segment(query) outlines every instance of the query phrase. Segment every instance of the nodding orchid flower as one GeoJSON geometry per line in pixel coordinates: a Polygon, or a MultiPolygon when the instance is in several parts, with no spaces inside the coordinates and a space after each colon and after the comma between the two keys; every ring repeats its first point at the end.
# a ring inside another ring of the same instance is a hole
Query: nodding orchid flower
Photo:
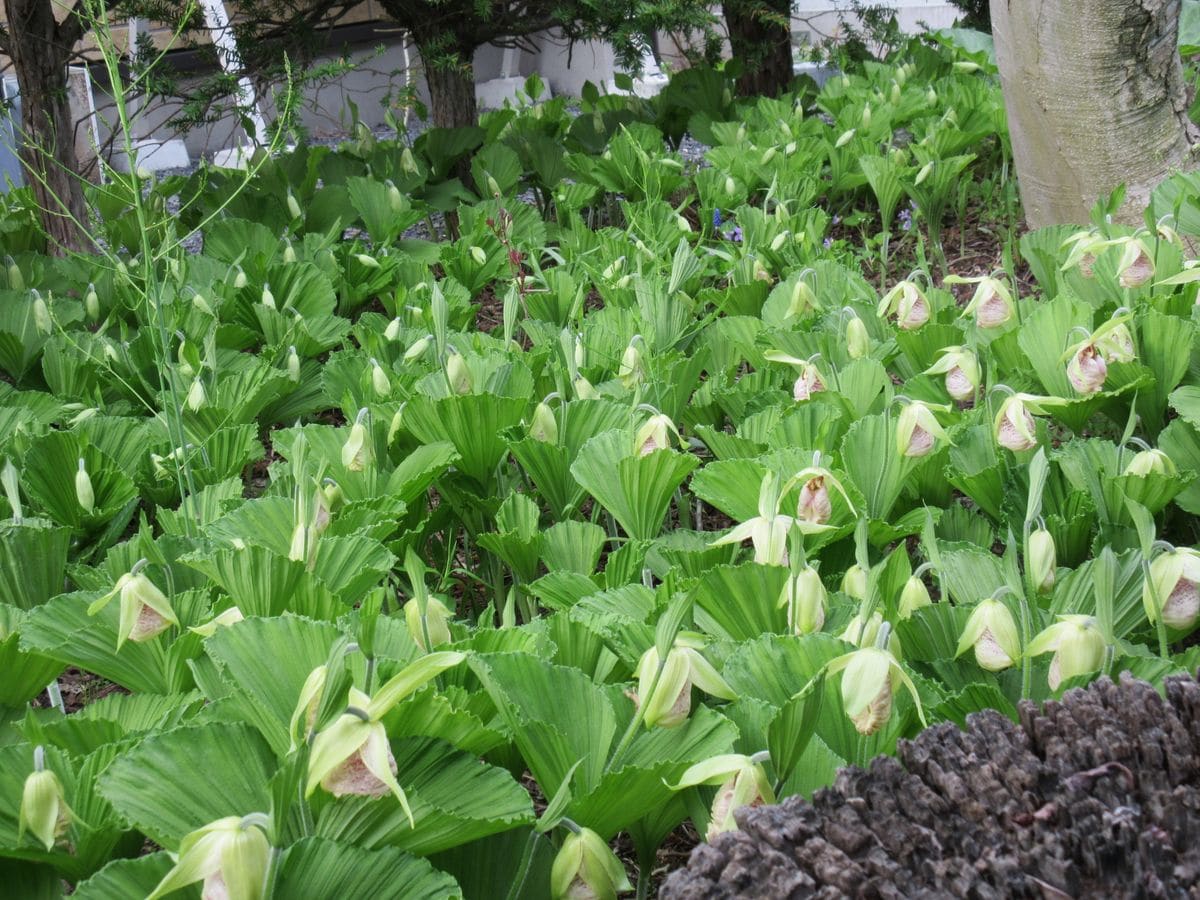
{"type": "Polygon", "coordinates": [[[679,726],[688,718],[691,710],[691,690],[693,686],[710,695],[721,699],[734,700],[738,697],[712,665],[699,651],[704,646],[700,635],[680,633],[662,661],[656,647],[649,648],[641,657],[635,671],[638,684],[636,693],[631,695],[636,705],[645,704],[643,720],[647,728],[679,726]]]}
{"type": "Polygon", "coordinates": [[[979,602],[970,615],[961,634],[955,656],[960,656],[969,649],[973,649],[977,664],[986,671],[997,672],[1011,667],[1021,655],[1020,639],[1017,625],[1009,608],[993,596],[979,602]]]}
{"type": "Polygon", "coordinates": [[[940,358],[922,374],[943,374],[945,378],[945,387],[950,396],[956,401],[962,403],[972,400],[981,383],[981,374],[979,364],[975,354],[961,346],[944,347],[940,352],[940,358]]]}
{"type": "Polygon", "coordinates": [[[1189,548],[1174,548],[1156,556],[1149,566],[1149,571],[1143,587],[1143,604],[1149,620],[1153,625],[1160,617],[1167,626],[1181,630],[1191,628],[1200,616],[1200,552],[1189,548]]]}
{"type": "Polygon", "coordinates": [[[802,402],[810,399],[813,394],[826,390],[824,378],[814,361],[818,356],[811,357],[807,360],[797,358],[783,352],[769,349],[764,355],[767,360],[792,365],[799,373],[793,385],[793,397],[796,402],[802,402]]]}
{"type": "Polygon", "coordinates": [[[935,411],[945,412],[949,410],[948,406],[926,404],[920,401],[910,401],[903,407],[897,421],[896,432],[897,451],[903,456],[915,458],[923,457],[934,451],[939,440],[948,441],[949,437],[934,415],[935,411]]]}
{"type": "Polygon", "coordinates": [[[1002,326],[1011,320],[1015,314],[1015,306],[1013,298],[1004,282],[990,275],[970,278],[952,275],[943,280],[948,284],[975,284],[976,288],[971,300],[961,314],[963,317],[973,314],[978,327],[986,329],[1002,326]]]}
{"type": "Polygon", "coordinates": [[[677,791],[700,785],[715,785],[719,787],[712,804],[705,840],[711,842],[721,833],[737,830],[734,811],[747,806],[755,807],[775,802],[775,796],[760,760],[766,753],[752,757],[739,754],[726,754],[713,757],[692,766],[685,771],[677,784],[668,786],[677,791]]]}
{"type": "Polygon", "coordinates": [[[1052,691],[1056,691],[1065,679],[1097,671],[1102,667],[1107,644],[1094,617],[1086,615],[1060,615],[1057,622],[1046,628],[1031,640],[1027,652],[1030,657],[1053,652],[1048,675],[1048,685],[1052,691]]]}
{"type": "Polygon", "coordinates": [[[929,320],[931,313],[929,301],[919,287],[912,280],[905,280],[898,283],[883,296],[876,312],[880,318],[893,317],[900,330],[914,330],[919,328],[929,320]]]}

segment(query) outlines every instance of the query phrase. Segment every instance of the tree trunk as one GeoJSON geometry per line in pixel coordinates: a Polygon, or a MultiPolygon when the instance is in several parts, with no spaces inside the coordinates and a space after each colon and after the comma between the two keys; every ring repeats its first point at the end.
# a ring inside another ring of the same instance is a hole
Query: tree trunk
{"type": "Polygon", "coordinates": [[[9,50],[18,82],[21,106],[20,160],[41,212],[42,224],[50,240],[51,252],[59,254],[86,249],[87,243],[82,227],[86,222],[86,210],[75,150],[74,127],[67,88],[67,60],[71,47],[61,45],[60,29],[55,20],[51,0],[9,0],[6,4],[10,33],[9,50]]]}
{"type": "Polygon", "coordinates": [[[1016,168],[1027,221],[1031,229],[1059,223],[1085,223],[1096,199],[1124,183],[1128,190],[1118,218],[1131,223],[1140,222],[1151,192],[1166,176],[1194,166],[1190,152],[1191,125],[1176,43],[1181,0],[991,0],[991,15],[1016,168]]]}
{"type": "Polygon", "coordinates": [[[790,26],[791,0],[727,0],[722,7],[733,57],[742,67],[736,83],[737,91],[744,96],[764,95],[776,96],[786,90],[793,77],[793,61],[790,26]]]}
{"type": "Polygon", "coordinates": [[[474,71],[472,61],[474,48],[463,48],[458,51],[459,62],[448,64],[440,61],[436,50],[421,43],[418,38],[417,46],[423,62],[425,76],[430,96],[430,115],[434,127],[469,127],[477,124],[478,114],[475,91],[474,71]]]}

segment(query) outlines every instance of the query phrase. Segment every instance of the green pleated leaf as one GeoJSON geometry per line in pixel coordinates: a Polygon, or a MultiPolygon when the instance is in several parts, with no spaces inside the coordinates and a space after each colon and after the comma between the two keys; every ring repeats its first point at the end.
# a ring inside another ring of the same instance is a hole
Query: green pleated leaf
{"type": "Polygon", "coordinates": [[[137,488],[117,465],[96,447],[82,445],[74,433],[58,431],[49,433],[33,442],[26,456],[23,480],[25,488],[55,522],[76,529],[94,532],[121,516],[122,526],[132,514],[132,503],[137,497],[137,488]],[[76,495],[75,478],[80,457],[84,460],[93,488],[95,507],[90,513],[81,506],[76,495]]]}
{"type": "Polygon", "coordinates": [[[162,847],[177,850],[181,837],[221,817],[269,811],[270,801],[267,784],[276,767],[276,760],[265,740],[249,726],[231,723],[181,727],[151,736],[117,758],[99,778],[99,789],[120,815],[162,847]]]}
{"type": "Polygon", "coordinates": [[[0,603],[0,671],[5,675],[0,681],[0,707],[6,706],[15,707],[23,705],[43,691],[49,683],[57,677],[64,667],[63,663],[39,654],[22,651],[19,646],[19,632],[25,613],[15,607],[0,603]]]}
{"type": "Polygon", "coordinates": [[[68,552],[71,534],[68,528],[56,526],[46,520],[28,519],[18,524],[11,521],[0,523],[0,599],[22,609],[29,609],[45,602],[63,590],[68,552]]]}
{"type": "Polygon", "coordinates": [[[63,896],[62,881],[60,874],[50,865],[21,862],[16,860],[0,859],[0,879],[8,896],[25,900],[56,900],[63,896]]]}
{"type": "Polygon", "coordinates": [[[287,752],[290,742],[287,730],[305,681],[314,669],[326,663],[331,648],[341,634],[334,625],[288,614],[275,618],[248,618],[229,627],[220,628],[205,641],[205,653],[218,664],[223,678],[251,700],[253,708],[261,714],[253,723],[280,756],[287,752]]]}
{"type": "MultiPolygon", "coordinates": [[[[1194,426],[1181,418],[1170,423],[1159,435],[1159,446],[1181,470],[1193,473],[1200,473],[1200,431],[1194,426]]],[[[1200,515],[1200,483],[1193,481],[1186,489],[1175,498],[1176,504],[1182,509],[1194,515],[1200,515]]]]}
{"type": "MultiPolygon", "coordinates": [[[[1141,554],[1134,549],[1115,555],[1116,566],[1113,576],[1113,633],[1119,639],[1128,639],[1132,633],[1146,626],[1145,612],[1142,602],[1143,575],[1141,554]]],[[[1073,571],[1066,572],[1055,586],[1049,611],[1052,615],[1073,614],[1095,615],[1097,607],[1094,586],[1094,572],[1097,561],[1093,559],[1083,563],[1073,571]]]]}
{"type": "Polygon", "coordinates": [[[947,481],[968,496],[985,512],[995,520],[1002,520],[1005,497],[1005,476],[1002,462],[997,456],[989,425],[979,425],[957,432],[955,436],[956,444],[949,449],[949,464],[944,471],[947,481]]]}
{"type": "Polygon", "coordinates": [[[548,797],[558,790],[567,774],[579,760],[583,760],[574,776],[575,791],[586,792],[598,784],[616,728],[613,708],[603,691],[578,670],[556,666],[528,654],[495,654],[474,658],[469,662],[495,703],[525,762],[548,797]]]}
{"type": "Polygon", "coordinates": [[[581,503],[586,493],[571,473],[570,467],[571,459],[569,451],[566,447],[539,441],[532,438],[510,442],[509,447],[513,456],[528,475],[555,515],[566,516],[581,503]]]}
{"type": "Polygon", "coordinates": [[[968,545],[950,545],[942,544],[939,548],[943,566],[938,574],[939,582],[954,603],[971,607],[980,600],[989,596],[1006,582],[1003,561],[988,550],[968,545]]]}
{"type": "Polygon", "coordinates": [[[503,769],[481,763],[477,757],[464,753],[439,740],[427,738],[401,738],[391,742],[398,769],[397,779],[407,796],[415,824],[412,828],[402,808],[390,794],[382,798],[344,797],[331,802],[319,813],[316,835],[372,849],[391,845],[421,856],[442,851],[493,834],[534,822],[533,805],[528,793],[503,769]]]}
{"type": "Polygon", "coordinates": [[[416,900],[454,900],[463,896],[453,877],[434,868],[429,862],[393,848],[369,850],[316,837],[302,839],[288,848],[279,860],[278,875],[273,896],[278,900],[339,900],[350,897],[402,897],[416,900]]]}
{"type": "Polygon", "coordinates": [[[905,480],[916,464],[914,460],[900,455],[896,447],[894,417],[887,415],[877,415],[859,419],[849,428],[843,441],[841,451],[843,467],[856,487],[860,490],[866,501],[866,512],[871,518],[886,519],[904,487],[905,480]]]}
{"type": "Polygon", "coordinates": [[[998,687],[992,684],[976,683],[967,686],[932,709],[933,718],[950,720],[962,728],[967,728],[967,716],[986,710],[997,710],[1012,720],[1017,722],[1017,708],[998,687]]]}
{"type": "Polygon", "coordinates": [[[520,422],[529,402],[526,398],[489,395],[463,395],[434,399],[422,396],[413,396],[405,407],[403,418],[405,426],[424,442],[449,441],[461,456],[456,467],[485,490],[491,485],[496,467],[509,448],[501,433],[520,422]]]}
{"type": "Polygon", "coordinates": [[[1062,294],[1051,301],[1037,305],[1020,327],[1018,341],[1047,394],[1067,398],[1077,396],[1066,377],[1066,363],[1062,358],[1065,349],[1079,340],[1080,336],[1071,334],[1072,328],[1079,327],[1091,332],[1093,309],[1091,305],[1068,294],[1062,294]]]}
{"type": "MultiPolygon", "coordinates": [[[[174,865],[170,857],[164,850],[134,859],[118,859],[111,862],[89,879],[79,884],[72,896],[84,900],[126,900],[148,896],[174,865]]],[[[171,894],[172,900],[200,900],[202,882],[196,883],[171,894]]]]}
{"type": "Polygon", "coordinates": [[[597,525],[573,520],[557,522],[542,534],[541,549],[542,559],[549,571],[563,570],[589,576],[595,572],[604,545],[608,539],[604,529],[597,525]]]}
{"type": "Polygon", "coordinates": [[[577,481],[615,517],[631,538],[651,541],[660,532],[674,492],[698,463],[696,457],[665,449],[656,450],[644,456],[634,455],[633,440],[629,432],[616,429],[593,439],[583,446],[571,470],[577,481]]]}
{"type": "Polygon", "coordinates": [[[185,564],[205,574],[229,594],[246,616],[264,616],[279,615],[286,611],[321,619],[332,619],[346,610],[332,590],[308,570],[304,562],[291,559],[260,546],[250,546],[240,549],[223,549],[202,555],[192,555],[182,559],[185,564]]]}
{"type": "Polygon", "coordinates": [[[705,706],[699,706],[686,722],[675,728],[642,729],[623,757],[619,768],[604,775],[595,789],[585,794],[575,791],[566,816],[593,829],[606,839],[671,801],[673,792],[667,785],[674,781],[692,764],[731,751],[737,732],[729,720],[705,706]]]}
{"type": "Polygon", "coordinates": [[[718,566],[702,575],[696,587],[696,623],[708,634],[733,641],[752,640],[765,633],[782,633],[787,629],[787,606],[780,606],[779,599],[787,582],[788,571],[785,567],[761,565],[754,562],[747,562],[737,566],[718,566]]]}
{"type": "Polygon", "coordinates": [[[557,850],[550,838],[531,829],[521,828],[490,836],[435,855],[430,859],[438,868],[454,876],[468,900],[494,900],[497,896],[497,886],[503,886],[507,900],[545,900],[550,883],[551,867],[557,850]]]}

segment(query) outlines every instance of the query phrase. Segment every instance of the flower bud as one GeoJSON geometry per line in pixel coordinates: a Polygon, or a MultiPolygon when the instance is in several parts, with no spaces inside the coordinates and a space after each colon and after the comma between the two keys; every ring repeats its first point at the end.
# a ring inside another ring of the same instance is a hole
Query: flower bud
{"type": "Polygon", "coordinates": [[[363,471],[370,459],[370,450],[367,440],[368,436],[366,428],[363,422],[366,412],[365,408],[360,410],[351,428],[348,438],[341,451],[341,464],[350,471],[363,471]]]}
{"type": "Polygon", "coordinates": [[[973,648],[976,661],[981,668],[993,672],[1001,671],[1012,666],[1021,653],[1020,641],[1017,626],[1010,610],[1000,600],[988,598],[979,602],[968,619],[958,644],[956,658],[961,655],[969,648],[973,648]]]}
{"type": "Polygon", "coordinates": [[[771,251],[775,252],[781,249],[791,233],[786,230],[776,235],[772,240],[769,246],[771,251]]]}
{"type": "Polygon", "coordinates": [[[871,342],[865,324],[856,314],[847,322],[846,337],[846,345],[847,353],[851,359],[860,359],[870,354],[871,342]]]}
{"type": "Polygon", "coordinates": [[[193,381],[189,389],[185,402],[187,408],[193,412],[199,411],[205,405],[207,398],[206,392],[203,384],[200,378],[196,377],[193,381]]]}
{"type": "Polygon", "coordinates": [[[205,314],[211,316],[215,315],[214,311],[202,295],[197,292],[193,294],[191,300],[193,307],[205,314]]]}
{"type": "Polygon", "coordinates": [[[558,440],[558,424],[551,409],[544,401],[539,403],[535,409],[529,429],[529,436],[535,440],[545,443],[556,444],[558,440]]]}
{"type": "Polygon", "coordinates": [[[463,356],[451,347],[448,351],[446,365],[446,374],[452,392],[458,394],[466,394],[470,393],[473,383],[472,375],[463,356]]]}
{"type": "Polygon", "coordinates": [[[835,143],[835,149],[840,149],[850,142],[854,137],[856,133],[856,129],[849,129],[840,134],[835,143]]]}
{"type": "Polygon", "coordinates": [[[1033,584],[1039,592],[1047,591],[1054,585],[1056,576],[1056,549],[1052,535],[1044,527],[1031,531],[1029,538],[1029,558],[1027,562],[1033,584]]]}
{"type": "Polygon", "coordinates": [[[406,351],[403,357],[403,361],[407,363],[415,361],[425,354],[432,342],[432,335],[426,335],[413,343],[406,351]]]}
{"type": "Polygon", "coordinates": [[[386,179],[385,185],[389,207],[393,213],[398,213],[402,211],[404,206],[403,196],[397,187],[391,179],[386,179]]]}
{"type": "Polygon", "coordinates": [[[573,388],[578,399],[585,400],[590,400],[599,399],[600,395],[586,377],[579,375],[573,381],[573,388]]]}
{"type": "Polygon", "coordinates": [[[357,253],[353,256],[359,264],[367,268],[374,269],[378,269],[381,265],[375,257],[369,254],[361,253],[357,253]]]}
{"type": "MultiPolygon", "coordinates": [[[[57,775],[52,771],[39,766],[25,778],[18,814],[18,840],[22,840],[27,830],[48,852],[52,851],[56,843],[64,837],[74,815],[65,801],[63,786],[57,775]]],[[[39,745],[35,752],[35,759],[41,760],[42,749],[39,745]]]]}
{"type": "Polygon", "coordinates": [[[399,337],[402,324],[401,320],[398,316],[390,320],[384,331],[383,335],[385,339],[390,342],[396,341],[399,337]]]}
{"type": "Polygon", "coordinates": [[[292,220],[300,219],[302,215],[302,210],[300,205],[293,193],[289,190],[286,196],[286,202],[289,214],[292,220]]]}
{"type": "Polygon", "coordinates": [[[486,252],[483,248],[476,245],[470,246],[470,255],[477,265],[481,266],[486,264],[488,258],[486,252]]]}
{"type": "Polygon", "coordinates": [[[736,191],[736,183],[732,176],[726,176],[724,183],[725,194],[731,197],[735,195],[736,191]]]}
{"type": "Polygon", "coordinates": [[[947,440],[948,436],[937,420],[931,408],[926,404],[919,401],[913,401],[904,406],[897,421],[897,449],[903,456],[917,458],[926,456],[935,449],[937,440],[947,440]]]}
{"type": "Polygon", "coordinates": [[[264,814],[253,814],[245,817],[232,816],[216,820],[186,835],[181,841],[176,864],[148,896],[146,900],[157,900],[197,881],[203,881],[202,896],[207,900],[261,900],[265,895],[271,852],[271,848],[263,828],[268,820],[264,814]]]}
{"type": "Polygon", "coordinates": [[[1141,477],[1145,477],[1151,474],[1174,476],[1177,472],[1176,466],[1167,454],[1158,449],[1148,449],[1136,453],[1126,467],[1123,474],[1141,477]]]}
{"type": "Polygon", "coordinates": [[[290,240],[285,239],[284,243],[283,260],[284,264],[294,264],[297,260],[297,255],[294,246],[290,240]]]}
{"type": "Polygon", "coordinates": [[[777,153],[777,149],[774,147],[769,147],[762,155],[760,162],[760,165],[766,165],[771,162],[777,153]]]}
{"type": "Polygon", "coordinates": [[[95,497],[92,483],[83,458],[78,458],[78,470],[75,474],[75,490],[77,501],[84,512],[90,515],[93,511],[95,506],[95,497]]]}
{"type": "Polygon", "coordinates": [[[405,147],[402,152],[400,158],[400,163],[402,171],[406,174],[410,175],[414,175],[418,173],[418,168],[413,154],[410,148],[405,147]]]}
{"type": "Polygon", "coordinates": [[[8,282],[8,288],[13,291],[23,291],[25,286],[23,275],[19,267],[11,255],[5,257],[8,282]]]}
{"type": "Polygon", "coordinates": [[[276,309],[275,299],[268,283],[264,283],[261,295],[261,304],[265,307],[272,309],[276,309]]]}
{"type": "Polygon", "coordinates": [[[1048,677],[1048,685],[1052,691],[1057,691],[1063,680],[1097,671],[1102,667],[1107,644],[1094,618],[1086,615],[1061,615],[1056,623],[1049,626],[1031,640],[1027,653],[1030,657],[1053,651],[1048,677]]]}
{"type": "Polygon", "coordinates": [[[840,587],[841,592],[860,601],[866,598],[868,586],[868,576],[866,571],[862,566],[855,564],[848,568],[844,574],[840,587]]]}
{"type": "Polygon", "coordinates": [[[621,256],[612,261],[603,271],[601,275],[602,279],[606,281],[611,281],[621,272],[626,260],[625,256],[621,256]]]}
{"type": "Polygon", "coordinates": [[[827,602],[827,592],[817,571],[810,566],[805,566],[799,573],[789,576],[779,599],[779,606],[787,606],[789,628],[794,634],[801,635],[819,632],[824,625],[827,602]]]}
{"type": "Polygon", "coordinates": [[[677,214],[675,218],[677,227],[681,232],[688,233],[692,232],[692,227],[689,221],[684,216],[677,214]]]}
{"type": "Polygon", "coordinates": [[[790,318],[800,316],[820,307],[819,303],[810,285],[802,278],[797,278],[793,285],[788,307],[785,313],[785,318],[790,318]]]}
{"type": "Polygon", "coordinates": [[[935,163],[930,159],[919,171],[914,181],[914,185],[920,185],[926,180],[932,171],[935,163]]]}
{"type": "Polygon", "coordinates": [[[553,862],[551,872],[551,900],[615,900],[618,893],[633,890],[620,860],[595,831],[584,828],[568,835],[553,862]]]}
{"type": "Polygon", "coordinates": [[[286,362],[287,375],[289,380],[294,383],[299,383],[301,371],[301,365],[299,357],[295,347],[291,345],[286,362]]]}
{"type": "Polygon", "coordinates": [[[376,359],[373,358],[370,360],[372,368],[371,377],[373,390],[378,397],[384,398],[390,395],[391,391],[391,384],[385,372],[376,359]]]}
{"type": "Polygon", "coordinates": [[[98,297],[94,284],[89,283],[88,290],[86,294],[84,303],[86,315],[90,321],[95,321],[99,319],[100,313],[100,309],[98,297]]]}
{"type": "Polygon", "coordinates": [[[429,652],[432,647],[447,643],[452,640],[449,624],[452,614],[445,604],[435,597],[429,597],[426,601],[426,611],[424,623],[421,616],[420,605],[416,599],[410,600],[404,607],[406,627],[411,638],[423,651],[429,652]],[[428,632],[428,641],[425,640],[428,632]]]}
{"type": "Polygon", "coordinates": [[[1154,624],[1160,615],[1167,626],[1181,630],[1190,629],[1200,617],[1200,552],[1186,548],[1179,548],[1159,555],[1149,565],[1149,576],[1143,585],[1143,602],[1149,621],[1154,624]]]}
{"type": "Polygon", "coordinates": [[[1066,370],[1068,379],[1075,391],[1081,394],[1089,394],[1097,392],[1103,388],[1107,375],[1107,365],[1104,359],[1098,352],[1096,346],[1090,343],[1086,343],[1072,355],[1066,370]]]}
{"type": "Polygon", "coordinates": [[[631,390],[642,381],[644,374],[642,362],[642,355],[640,351],[641,337],[636,334],[630,341],[623,353],[618,370],[618,378],[624,387],[631,390]]]}
{"type": "Polygon", "coordinates": [[[910,618],[916,610],[932,605],[932,601],[928,590],[923,580],[916,575],[908,578],[901,593],[898,605],[898,614],[901,619],[906,620],[910,618]]]}
{"type": "Polygon", "coordinates": [[[33,317],[35,326],[38,332],[44,334],[49,334],[52,330],[52,321],[48,305],[39,292],[35,288],[32,292],[34,298],[33,307],[33,317]]]}

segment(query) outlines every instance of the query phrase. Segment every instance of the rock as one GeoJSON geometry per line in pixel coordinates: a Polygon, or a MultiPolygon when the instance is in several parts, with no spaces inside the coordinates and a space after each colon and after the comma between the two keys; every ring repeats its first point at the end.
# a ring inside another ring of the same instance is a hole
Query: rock
{"type": "Polygon", "coordinates": [[[929,728],[913,741],[901,741],[896,757],[876,757],[868,770],[848,768],[809,802],[794,796],[775,806],[742,809],[735,815],[741,829],[695,849],[686,867],[671,874],[660,893],[662,900],[844,898],[1039,898],[1168,898],[1200,896],[1200,686],[1194,678],[1168,678],[1163,699],[1153,687],[1124,674],[1116,684],[1105,678],[1043,706],[1021,704],[1019,726],[993,710],[971,715],[966,732],[948,723],[929,728]]]}

